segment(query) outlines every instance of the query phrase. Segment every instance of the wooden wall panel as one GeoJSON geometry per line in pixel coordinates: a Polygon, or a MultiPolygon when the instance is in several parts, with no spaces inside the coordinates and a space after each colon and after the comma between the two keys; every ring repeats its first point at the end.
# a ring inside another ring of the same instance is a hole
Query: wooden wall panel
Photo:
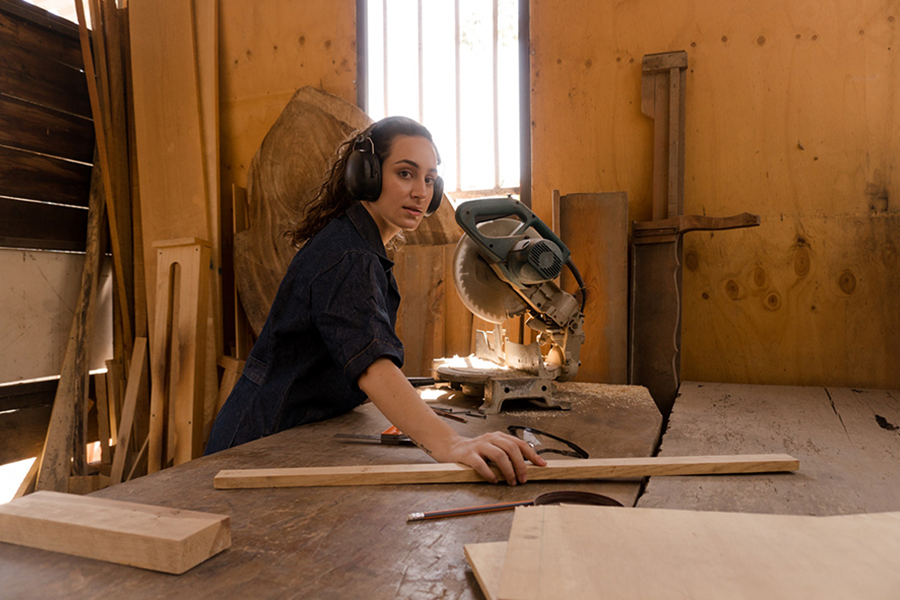
{"type": "Polygon", "coordinates": [[[0,195],[64,204],[86,206],[90,187],[91,166],[62,160],[41,155],[0,146],[0,195]]]}
{"type": "Polygon", "coordinates": [[[307,85],[316,87],[356,104],[356,49],[355,0],[336,0],[332,2],[297,2],[293,0],[272,0],[250,3],[240,0],[220,0],[220,98],[222,190],[230,190],[233,183],[247,187],[247,170],[264,137],[297,89],[307,85]]]}
{"type": "Polygon", "coordinates": [[[747,211],[761,214],[762,226],[749,231],[686,235],[682,374],[686,379],[756,383],[815,384],[896,388],[900,383],[900,369],[884,366],[900,364],[900,323],[895,309],[897,266],[895,245],[900,179],[895,176],[896,148],[900,148],[899,10],[892,0],[842,0],[789,2],[739,0],[723,4],[698,1],[605,3],[569,0],[564,11],[548,0],[532,0],[533,205],[539,215],[549,218],[551,191],[627,191],[632,221],[650,217],[650,178],[652,122],[640,114],[640,67],[644,54],[682,50],[688,52],[685,213],[725,216],[747,211]],[[848,269],[857,283],[849,295],[842,292],[838,281],[848,269]],[[729,280],[740,286],[737,301],[728,297],[729,280]],[[792,257],[806,243],[809,259],[792,257]]]}
{"type": "Polygon", "coordinates": [[[0,144],[88,163],[92,163],[94,144],[93,124],[90,119],[50,109],[6,96],[0,96],[0,144]]]}

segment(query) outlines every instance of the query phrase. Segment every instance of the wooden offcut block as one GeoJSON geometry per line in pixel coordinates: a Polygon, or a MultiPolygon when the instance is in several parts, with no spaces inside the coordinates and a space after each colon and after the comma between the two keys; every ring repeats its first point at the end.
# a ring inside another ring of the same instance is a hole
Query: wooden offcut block
{"type": "Polygon", "coordinates": [[[4,542],[174,574],[180,574],[231,546],[230,518],[226,516],[47,491],[40,491],[0,506],[0,541],[4,542]]]}
{"type": "MultiPolygon", "coordinates": [[[[414,464],[232,470],[222,470],[215,476],[214,485],[218,489],[360,485],[379,485],[484,482],[483,478],[472,468],[460,464],[430,463],[414,464]]],[[[757,455],[617,458],[549,461],[545,467],[527,464],[527,476],[529,481],[588,479],[630,478],[649,476],[756,473],[795,471],[799,468],[799,461],[788,454],[757,455]]]]}

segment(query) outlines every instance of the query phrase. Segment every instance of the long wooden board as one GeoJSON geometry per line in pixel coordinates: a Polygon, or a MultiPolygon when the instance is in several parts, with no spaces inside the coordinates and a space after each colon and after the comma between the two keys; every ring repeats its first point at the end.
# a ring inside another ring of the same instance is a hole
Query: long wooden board
{"type": "Polygon", "coordinates": [[[0,541],[20,545],[175,574],[180,574],[231,546],[230,518],[226,516],[85,496],[40,491],[0,506],[0,541]]]}
{"type": "Polygon", "coordinates": [[[581,506],[570,505],[517,508],[503,565],[499,596],[503,600],[593,599],[597,598],[675,600],[689,597],[693,600],[766,598],[771,600],[805,598],[828,600],[843,598],[896,599],[900,578],[895,559],[900,551],[900,512],[826,517],[581,506]]]}
{"type": "MultiPolygon", "coordinates": [[[[362,485],[378,485],[483,482],[483,478],[471,467],[455,464],[434,463],[430,464],[410,464],[234,470],[221,470],[214,479],[215,488],[220,489],[362,485]]],[[[643,477],[647,476],[787,472],[799,469],[799,460],[787,455],[755,455],[672,457],[664,458],[652,457],[548,461],[546,468],[528,465],[527,477],[531,481],[625,478],[643,477]]]]}

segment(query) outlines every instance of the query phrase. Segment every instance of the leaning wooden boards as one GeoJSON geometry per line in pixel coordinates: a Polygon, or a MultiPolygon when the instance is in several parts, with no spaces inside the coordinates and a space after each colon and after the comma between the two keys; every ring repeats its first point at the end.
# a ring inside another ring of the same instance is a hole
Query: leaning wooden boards
{"type": "MultiPolygon", "coordinates": [[[[424,464],[376,465],[367,466],[290,468],[237,470],[222,470],[215,476],[214,485],[219,489],[361,485],[377,485],[482,482],[481,476],[471,468],[456,464],[424,464]]],[[[652,457],[548,461],[547,467],[528,466],[527,476],[530,481],[624,478],[669,475],[730,474],[796,471],[799,467],[799,461],[789,455],[774,454],[768,455],[705,456],[685,457],[652,457]]]]}
{"type": "Polygon", "coordinates": [[[229,516],[219,515],[46,491],[40,491],[0,506],[0,542],[4,542],[175,574],[181,574],[231,545],[229,516]]]}

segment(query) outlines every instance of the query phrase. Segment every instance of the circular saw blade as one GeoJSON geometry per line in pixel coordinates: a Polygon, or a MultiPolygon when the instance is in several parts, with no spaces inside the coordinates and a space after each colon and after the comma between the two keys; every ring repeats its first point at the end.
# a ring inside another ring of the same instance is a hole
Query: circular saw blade
{"type": "MultiPolygon", "coordinates": [[[[465,305],[473,314],[486,321],[493,323],[500,323],[525,311],[527,306],[511,286],[499,277],[484,258],[479,254],[477,245],[469,236],[464,235],[457,244],[453,259],[453,278],[458,294],[465,305]]],[[[513,232],[520,222],[514,219],[497,219],[480,224],[479,230],[490,237],[501,237],[513,232]]],[[[536,235],[530,228],[526,235],[536,235]]]]}

